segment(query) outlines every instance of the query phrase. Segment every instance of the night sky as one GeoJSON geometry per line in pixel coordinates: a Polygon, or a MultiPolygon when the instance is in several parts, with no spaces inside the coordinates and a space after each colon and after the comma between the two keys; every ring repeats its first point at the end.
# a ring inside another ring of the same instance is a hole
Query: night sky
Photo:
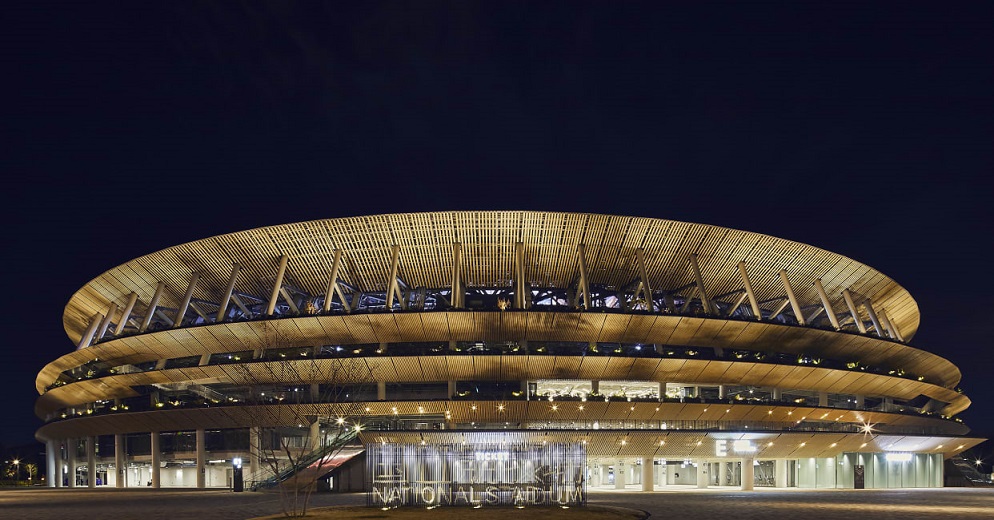
{"type": "Polygon", "coordinates": [[[960,416],[980,435],[994,436],[994,304],[992,225],[994,218],[994,8],[990,2],[860,3],[717,4],[494,2],[479,6],[470,2],[212,3],[88,3],[25,2],[4,8],[0,41],[3,105],[0,121],[0,170],[3,176],[3,364],[5,418],[0,424],[0,444],[27,444],[41,423],[33,414],[35,376],[44,364],[74,349],[62,330],[61,313],[71,294],[101,272],[135,257],[187,241],[265,225],[364,214],[462,209],[524,209],[622,214],[699,222],[771,234],[838,252],[879,269],[909,290],[921,307],[922,325],[912,344],[945,357],[962,368],[962,387],[975,404],[960,416]]]}

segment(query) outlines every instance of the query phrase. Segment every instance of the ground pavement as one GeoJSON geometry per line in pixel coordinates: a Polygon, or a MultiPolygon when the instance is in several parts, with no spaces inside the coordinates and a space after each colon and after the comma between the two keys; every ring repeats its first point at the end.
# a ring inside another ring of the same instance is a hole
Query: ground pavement
{"type": "MultiPolygon", "coordinates": [[[[588,494],[590,504],[622,506],[650,512],[650,520],[677,518],[681,520],[714,519],[740,520],[759,519],[765,520],[914,519],[994,519],[994,489],[944,488],[937,489],[853,490],[761,490],[745,492],[731,490],[695,489],[649,493],[633,491],[599,491],[588,494]]],[[[280,509],[279,495],[274,493],[233,493],[229,491],[76,489],[0,489],[0,520],[64,520],[68,518],[105,518],[145,520],[238,520],[278,513],[280,509]]],[[[365,503],[365,495],[320,493],[312,496],[313,507],[336,505],[360,505],[365,503]]],[[[541,514],[541,508],[514,511],[526,515],[534,512],[537,519],[541,514]]]]}

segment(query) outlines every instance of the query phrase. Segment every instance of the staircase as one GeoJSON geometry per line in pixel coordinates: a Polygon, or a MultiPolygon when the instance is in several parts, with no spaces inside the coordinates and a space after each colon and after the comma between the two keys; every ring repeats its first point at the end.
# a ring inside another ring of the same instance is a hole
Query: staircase
{"type": "Polygon", "coordinates": [[[945,485],[949,487],[990,487],[994,486],[992,482],[991,475],[980,473],[971,461],[967,460],[961,456],[957,455],[946,460],[945,465],[945,485]]]}
{"type": "Polygon", "coordinates": [[[364,451],[363,446],[346,446],[356,438],[356,430],[350,430],[342,433],[330,443],[315,450],[299,459],[295,465],[287,467],[269,478],[251,484],[251,490],[256,491],[273,488],[284,483],[291,483],[295,485],[306,486],[311,485],[321,478],[353,457],[364,451]]]}

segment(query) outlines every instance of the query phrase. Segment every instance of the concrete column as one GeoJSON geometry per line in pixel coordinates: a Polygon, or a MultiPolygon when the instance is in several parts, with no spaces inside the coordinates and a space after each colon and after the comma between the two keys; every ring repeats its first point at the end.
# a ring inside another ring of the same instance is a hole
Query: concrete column
{"type": "Polygon", "coordinates": [[[863,395],[856,395],[855,398],[855,406],[857,409],[861,409],[865,407],[865,399],[863,395]]]}
{"type": "Polygon", "coordinates": [[[261,455],[261,429],[258,427],[249,427],[249,462],[252,472],[256,473],[260,471],[262,467],[260,453],[261,455]]]}
{"type": "Polygon", "coordinates": [[[377,381],[377,399],[380,401],[386,401],[386,389],[385,382],[381,381],[377,381]]]}
{"type": "Polygon", "coordinates": [[[283,279],[287,268],[288,260],[288,256],[284,255],[280,257],[278,270],[276,278],[267,307],[265,314],[267,316],[273,315],[282,284],[283,279]]]}
{"type": "Polygon", "coordinates": [[[665,399],[666,395],[666,383],[664,382],[660,382],[658,391],[659,395],[659,401],[663,401],[665,399]]]}
{"type": "Polygon", "coordinates": [[[56,487],[56,466],[56,443],[52,440],[48,440],[46,443],[46,451],[47,483],[48,487],[56,487]]]}
{"type": "Polygon", "coordinates": [[[727,461],[723,460],[719,462],[719,476],[718,485],[723,486],[727,485],[728,479],[728,465],[727,461]]]}
{"type": "Polygon", "coordinates": [[[718,385],[718,398],[721,399],[725,399],[726,395],[725,385],[718,385]]]}
{"type": "Polygon", "coordinates": [[[115,446],[115,471],[116,477],[115,488],[121,488],[125,487],[125,480],[126,476],[125,465],[125,440],[123,434],[115,434],[114,438],[115,446]]]}
{"type": "Polygon", "coordinates": [[[95,453],[96,437],[87,437],[86,440],[87,474],[87,482],[89,488],[96,488],[96,460],[95,453]]]}
{"type": "Polygon", "coordinates": [[[604,486],[608,485],[608,480],[609,468],[607,464],[600,464],[599,467],[599,485],[604,486]]]}
{"type": "Polygon", "coordinates": [[[775,487],[780,488],[786,488],[788,480],[788,465],[786,459],[776,459],[775,464],[775,487]]]}
{"type": "Polygon", "coordinates": [[[819,406],[822,407],[826,407],[829,405],[827,392],[819,392],[819,406]]]}
{"type": "Polygon", "coordinates": [[[205,429],[196,429],[196,486],[199,490],[205,488],[205,470],[206,456],[205,429]]]}
{"type": "Polygon", "coordinates": [[[775,401],[780,401],[782,398],[782,392],[780,388],[773,388],[772,391],[772,399],[775,401]]]}
{"type": "Polygon", "coordinates": [[[447,391],[448,397],[452,398],[451,397],[455,396],[456,392],[456,381],[447,381],[447,391]]]}
{"type": "Polygon", "coordinates": [[[599,393],[599,381],[593,380],[591,380],[591,393],[595,393],[593,394],[599,393]]]}
{"type": "Polygon", "coordinates": [[[653,491],[654,484],[653,481],[653,470],[654,462],[652,457],[641,457],[642,474],[641,483],[643,492],[653,491]]]}
{"type": "Polygon", "coordinates": [[[160,436],[159,432],[150,432],[151,442],[151,476],[152,488],[156,489],[160,488],[161,460],[161,453],[160,436]]]}
{"type": "Polygon", "coordinates": [[[320,422],[316,419],[310,426],[309,437],[309,449],[313,451],[318,449],[321,447],[320,422]]]}
{"type": "Polygon", "coordinates": [[[614,470],[615,480],[615,489],[624,489],[626,480],[625,479],[626,475],[625,474],[627,468],[624,464],[623,460],[618,459],[615,464],[614,470]]]}
{"type": "Polygon", "coordinates": [[[741,489],[744,491],[754,490],[754,458],[743,458],[741,464],[742,469],[741,482],[741,489]]]}
{"type": "Polygon", "coordinates": [[[320,399],[320,385],[315,383],[310,385],[310,399],[311,403],[317,403],[320,399]]]}
{"type": "Polygon", "coordinates": [[[55,442],[55,455],[56,469],[55,473],[56,479],[56,487],[60,488],[64,487],[63,481],[64,471],[64,461],[62,447],[63,443],[60,439],[55,442]]]}
{"type": "Polygon", "coordinates": [[[78,439],[67,439],[66,444],[66,450],[68,471],[67,482],[69,488],[76,488],[77,461],[78,439]]]}
{"type": "Polygon", "coordinates": [[[700,460],[697,464],[697,488],[709,488],[709,473],[708,468],[709,464],[705,460],[700,460]]]}

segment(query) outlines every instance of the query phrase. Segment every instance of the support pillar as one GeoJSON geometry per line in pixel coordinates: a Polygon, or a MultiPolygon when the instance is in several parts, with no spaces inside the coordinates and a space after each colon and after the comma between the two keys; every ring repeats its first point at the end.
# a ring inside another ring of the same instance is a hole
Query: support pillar
{"type": "Polygon", "coordinates": [[[775,459],[775,488],[786,488],[788,480],[788,464],[786,459],[775,459]]]}
{"type": "Polygon", "coordinates": [[[77,459],[78,445],[78,439],[68,439],[66,443],[67,469],[68,467],[67,483],[69,488],[76,488],[77,459]]]}
{"type": "Polygon", "coordinates": [[[826,407],[829,405],[828,400],[828,396],[827,392],[822,391],[818,393],[819,401],[819,406],[822,407],[826,407]]]}
{"type": "Polygon", "coordinates": [[[311,451],[319,449],[321,444],[320,425],[320,421],[315,418],[315,421],[310,425],[309,434],[309,448],[311,451]]]}
{"type": "Polygon", "coordinates": [[[755,319],[760,320],[762,319],[762,313],[759,304],[752,287],[751,282],[747,274],[745,263],[744,262],[739,262],[738,267],[743,284],[749,300],[751,309],[755,319]]]}
{"type": "Polygon", "coordinates": [[[642,474],[641,483],[643,492],[650,492],[654,490],[653,477],[653,470],[654,462],[652,457],[642,457],[641,460],[642,474]]]}
{"type": "Polygon", "coordinates": [[[262,466],[261,455],[262,451],[260,441],[261,443],[261,428],[257,427],[249,427],[249,462],[252,472],[257,473],[261,470],[262,466]]]}
{"type": "Polygon", "coordinates": [[[840,330],[840,325],[826,291],[823,286],[821,279],[820,278],[815,280],[814,284],[827,316],[831,324],[836,330],[840,330]]]}
{"type": "Polygon", "coordinates": [[[320,401],[320,385],[316,383],[312,383],[309,388],[310,392],[310,403],[316,403],[320,401]]]}
{"type": "Polygon", "coordinates": [[[449,398],[455,396],[456,392],[456,381],[447,381],[447,394],[449,398]]]}
{"type": "Polygon", "coordinates": [[[705,460],[700,460],[697,464],[697,487],[703,489],[709,487],[709,473],[708,468],[709,464],[705,460]]]}
{"type": "Polygon", "coordinates": [[[779,274],[780,277],[793,312],[799,325],[806,325],[806,321],[801,309],[799,301],[798,301],[790,283],[789,282],[786,270],[781,270],[779,274]]]}
{"type": "Polygon", "coordinates": [[[196,486],[199,490],[205,488],[205,470],[206,456],[205,433],[205,429],[196,429],[196,486]]]}
{"type": "Polygon", "coordinates": [[[626,468],[622,459],[617,459],[614,469],[615,481],[615,489],[625,489],[625,474],[626,468]]]}
{"type": "Polygon", "coordinates": [[[741,482],[741,489],[745,491],[754,490],[754,485],[755,474],[754,465],[754,458],[743,458],[741,464],[742,469],[741,482]]]}
{"type": "Polygon", "coordinates": [[[284,255],[280,257],[280,259],[275,282],[267,306],[265,314],[267,316],[272,316],[275,310],[275,308],[285,274],[288,262],[288,256],[284,255]]]}
{"type": "Polygon", "coordinates": [[[47,483],[48,487],[55,488],[57,479],[56,477],[57,469],[56,452],[57,446],[56,442],[52,440],[48,440],[46,443],[46,463],[47,471],[46,473],[48,482],[47,483]]]}
{"type": "Polygon", "coordinates": [[[860,409],[866,408],[865,407],[865,399],[863,395],[855,395],[855,408],[860,409]]]}
{"type": "Polygon", "coordinates": [[[599,464],[599,486],[608,486],[608,480],[609,468],[607,464],[599,464]]]}
{"type": "Polygon", "coordinates": [[[63,456],[63,441],[57,440],[55,443],[55,455],[56,469],[55,473],[56,479],[56,487],[60,488],[64,487],[64,464],[65,464],[63,456]]]}
{"type": "Polygon", "coordinates": [[[718,485],[723,486],[727,485],[728,479],[728,465],[727,461],[723,460],[719,462],[719,474],[718,485]]]}
{"type": "Polygon", "coordinates": [[[591,393],[594,394],[598,394],[599,392],[599,381],[595,380],[591,380],[591,393]]]}
{"type": "Polygon", "coordinates": [[[660,382],[659,385],[658,393],[659,397],[659,401],[662,402],[666,397],[666,383],[664,382],[660,382]]]}
{"type": "Polygon", "coordinates": [[[726,395],[726,392],[725,385],[718,385],[718,398],[721,399],[725,399],[726,395]]]}
{"type": "Polygon", "coordinates": [[[384,381],[377,381],[377,400],[382,401],[386,401],[386,387],[384,381]]]}
{"type": "Polygon", "coordinates": [[[96,488],[96,458],[95,453],[96,437],[87,437],[86,440],[87,474],[87,484],[89,488],[96,488]]]}
{"type": "Polygon", "coordinates": [[[850,291],[847,288],[842,291],[843,298],[848,308],[856,326],[860,333],[866,334],[866,328],[859,314],[850,291]]]}
{"type": "Polygon", "coordinates": [[[872,305],[872,301],[869,299],[865,299],[864,306],[872,322],[877,336],[882,338],[886,338],[887,336],[881,325],[881,323],[872,305]]]}
{"type": "Polygon", "coordinates": [[[150,432],[151,440],[151,478],[152,488],[156,489],[160,488],[161,460],[161,453],[160,436],[159,432],[150,432]]]}
{"type": "Polygon", "coordinates": [[[772,391],[772,397],[773,401],[777,402],[781,400],[782,398],[782,392],[780,388],[773,388],[772,391]]]}
{"type": "Polygon", "coordinates": [[[114,438],[115,450],[115,473],[116,477],[115,484],[115,488],[124,488],[126,475],[125,466],[125,440],[123,434],[115,434],[114,438]]]}

